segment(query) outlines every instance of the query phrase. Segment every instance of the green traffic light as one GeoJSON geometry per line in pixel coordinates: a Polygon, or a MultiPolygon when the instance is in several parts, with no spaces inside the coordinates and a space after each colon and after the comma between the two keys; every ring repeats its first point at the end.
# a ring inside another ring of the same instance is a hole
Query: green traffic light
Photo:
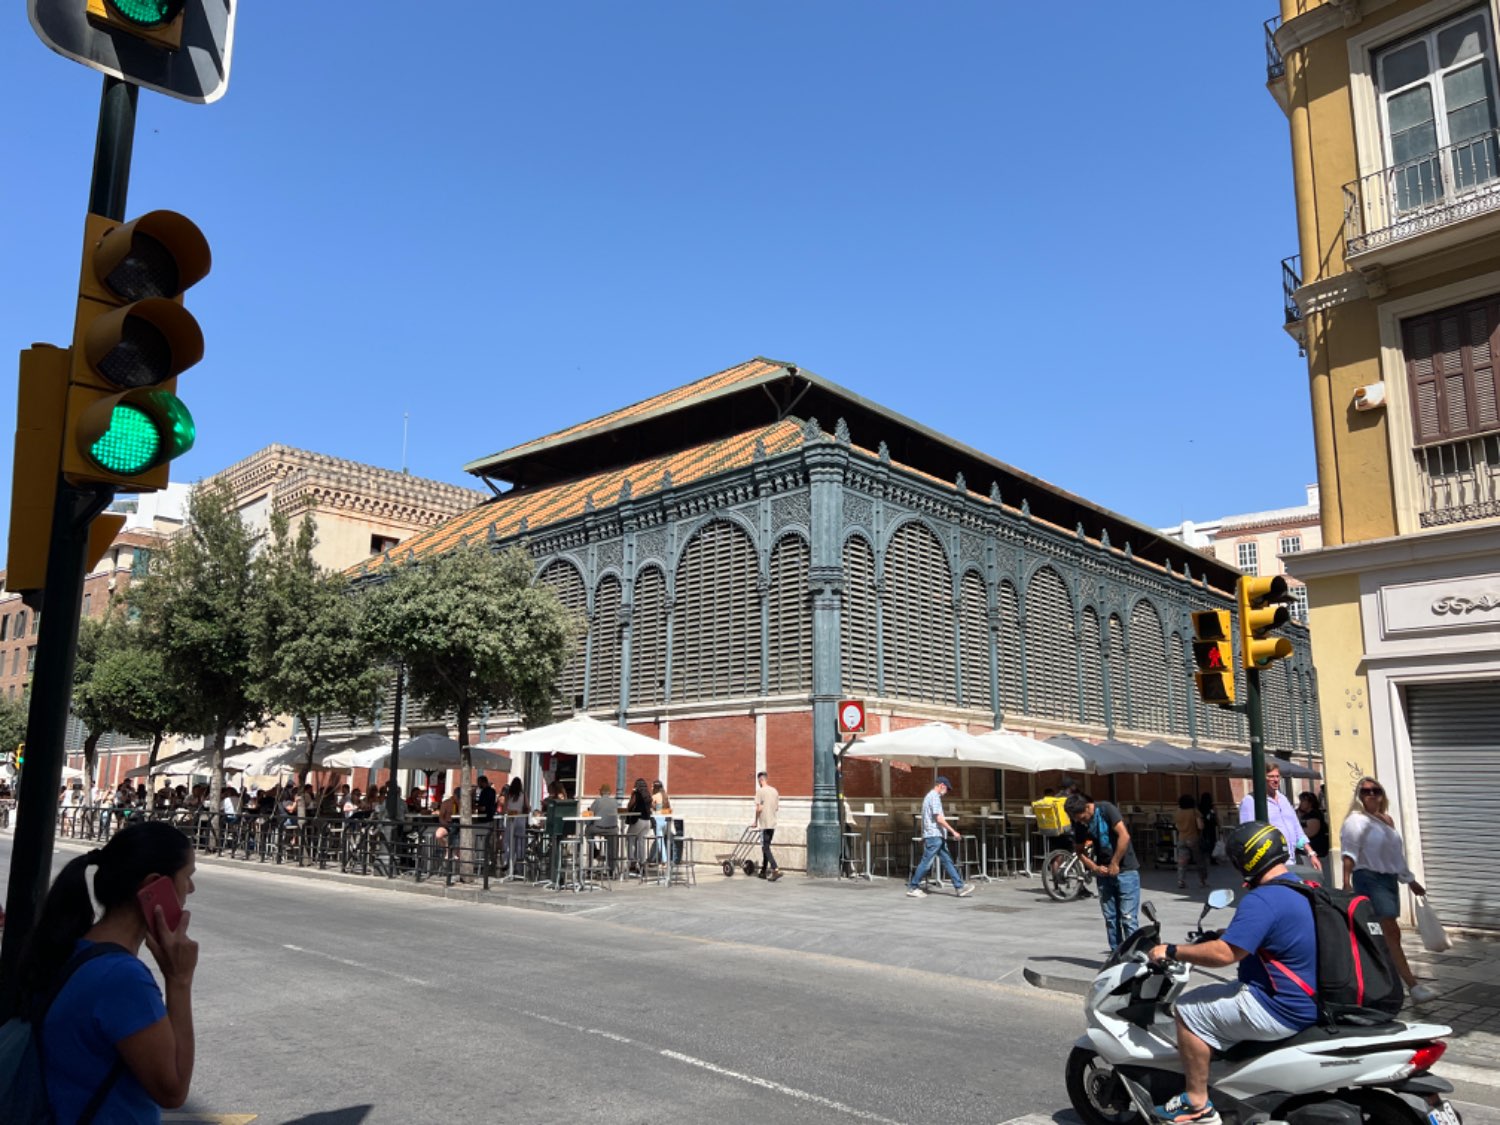
{"type": "Polygon", "coordinates": [[[109,8],[126,21],[142,27],[157,27],[171,22],[182,9],[184,0],[107,0],[109,8]]]}
{"type": "Polygon", "coordinates": [[[132,475],[143,471],[156,464],[162,448],[161,435],[154,420],[147,412],[135,406],[121,403],[114,406],[108,430],[90,447],[90,456],[101,468],[123,475],[132,475]]]}
{"type": "Polygon", "coordinates": [[[107,430],[90,446],[89,456],[100,468],[125,477],[138,474],[181,455],[193,446],[196,434],[195,424],[185,405],[173,394],[162,390],[134,394],[114,405],[107,430]]]}

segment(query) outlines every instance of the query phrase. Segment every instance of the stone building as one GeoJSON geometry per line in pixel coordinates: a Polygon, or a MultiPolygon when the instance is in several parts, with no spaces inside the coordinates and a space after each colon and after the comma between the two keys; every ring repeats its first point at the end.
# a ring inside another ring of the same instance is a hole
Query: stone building
{"type": "MultiPolygon", "coordinates": [[[[704,753],[703,759],[631,759],[624,775],[663,779],[700,833],[732,840],[747,821],[755,773],[767,768],[784,795],[782,839],[794,863],[806,838],[815,872],[836,863],[835,708],[840,698],[863,698],[877,731],[937,718],[980,731],[994,728],[1242,748],[1248,738],[1240,715],[1201,705],[1192,687],[1190,610],[1229,608],[1236,571],[1188,546],[972,450],[792,364],[757,358],[704,379],[466,465],[503,494],[385,554],[400,563],[473,541],[527,546],[544,581],[587,623],[583,641],[557,688],[558,712],[585,711],[704,753]]],[[[1296,655],[1267,673],[1268,750],[1302,752],[1319,747],[1306,631],[1293,627],[1296,655]]],[[[930,774],[852,762],[844,780],[849,797],[907,804],[930,784],[930,774]]],[[[999,771],[963,769],[958,800],[995,800],[999,771]]],[[[1122,781],[1137,799],[1161,798],[1157,777],[1122,781]]],[[[1012,776],[1005,793],[1024,796],[1030,778],[1012,776]]],[[[510,724],[492,715],[482,723],[492,737],[510,724]]]]}

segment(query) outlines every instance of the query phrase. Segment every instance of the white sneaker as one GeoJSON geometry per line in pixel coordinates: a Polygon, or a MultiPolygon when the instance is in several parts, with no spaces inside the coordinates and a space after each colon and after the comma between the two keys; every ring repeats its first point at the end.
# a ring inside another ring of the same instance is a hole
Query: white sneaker
{"type": "Polygon", "coordinates": [[[909,888],[906,893],[906,897],[918,898],[927,897],[927,892],[919,886],[909,888]]]}
{"type": "Polygon", "coordinates": [[[974,888],[972,884],[966,884],[957,890],[957,896],[961,898],[971,896],[974,892],[974,888]]]}
{"type": "Polygon", "coordinates": [[[1434,989],[1426,985],[1418,983],[1412,986],[1408,991],[1408,995],[1413,1003],[1426,1003],[1437,999],[1438,995],[1434,989]]]}

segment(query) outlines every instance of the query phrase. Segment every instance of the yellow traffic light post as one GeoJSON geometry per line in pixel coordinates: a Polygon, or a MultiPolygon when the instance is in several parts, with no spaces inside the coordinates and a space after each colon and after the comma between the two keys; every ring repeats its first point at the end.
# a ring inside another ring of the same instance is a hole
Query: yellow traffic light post
{"type": "Polygon", "coordinates": [[[1294,650],[1290,639],[1268,635],[1271,631],[1287,624],[1290,620],[1288,585],[1284,577],[1243,576],[1238,580],[1237,588],[1241,657],[1246,679],[1246,713],[1249,727],[1256,819],[1265,820],[1268,812],[1264,744],[1264,723],[1260,690],[1260,669],[1277,660],[1290,657],[1294,650]]]}

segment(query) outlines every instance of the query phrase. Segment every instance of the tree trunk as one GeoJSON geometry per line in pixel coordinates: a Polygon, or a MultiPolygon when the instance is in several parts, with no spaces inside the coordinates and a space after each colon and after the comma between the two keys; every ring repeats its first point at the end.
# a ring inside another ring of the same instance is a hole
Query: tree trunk
{"type": "Polygon", "coordinates": [[[91,731],[87,736],[84,743],[83,749],[86,795],[87,803],[92,805],[94,792],[97,757],[97,746],[104,732],[100,731],[96,732],[91,731]]]}
{"type": "MultiPolygon", "coordinates": [[[[460,849],[462,854],[471,854],[474,839],[473,826],[472,754],[469,742],[470,707],[466,701],[458,708],[458,739],[460,746],[461,762],[459,776],[460,849]]],[[[472,865],[466,863],[462,869],[466,874],[473,871],[472,865]]]]}
{"type": "Polygon", "coordinates": [[[211,813],[217,813],[221,807],[224,772],[224,754],[227,737],[227,728],[220,727],[215,733],[212,759],[209,804],[211,813]]]}
{"type": "Polygon", "coordinates": [[[153,734],[151,748],[149,752],[147,766],[146,783],[149,794],[151,771],[157,761],[161,745],[164,739],[164,731],[159,731],[153,734]]]}

